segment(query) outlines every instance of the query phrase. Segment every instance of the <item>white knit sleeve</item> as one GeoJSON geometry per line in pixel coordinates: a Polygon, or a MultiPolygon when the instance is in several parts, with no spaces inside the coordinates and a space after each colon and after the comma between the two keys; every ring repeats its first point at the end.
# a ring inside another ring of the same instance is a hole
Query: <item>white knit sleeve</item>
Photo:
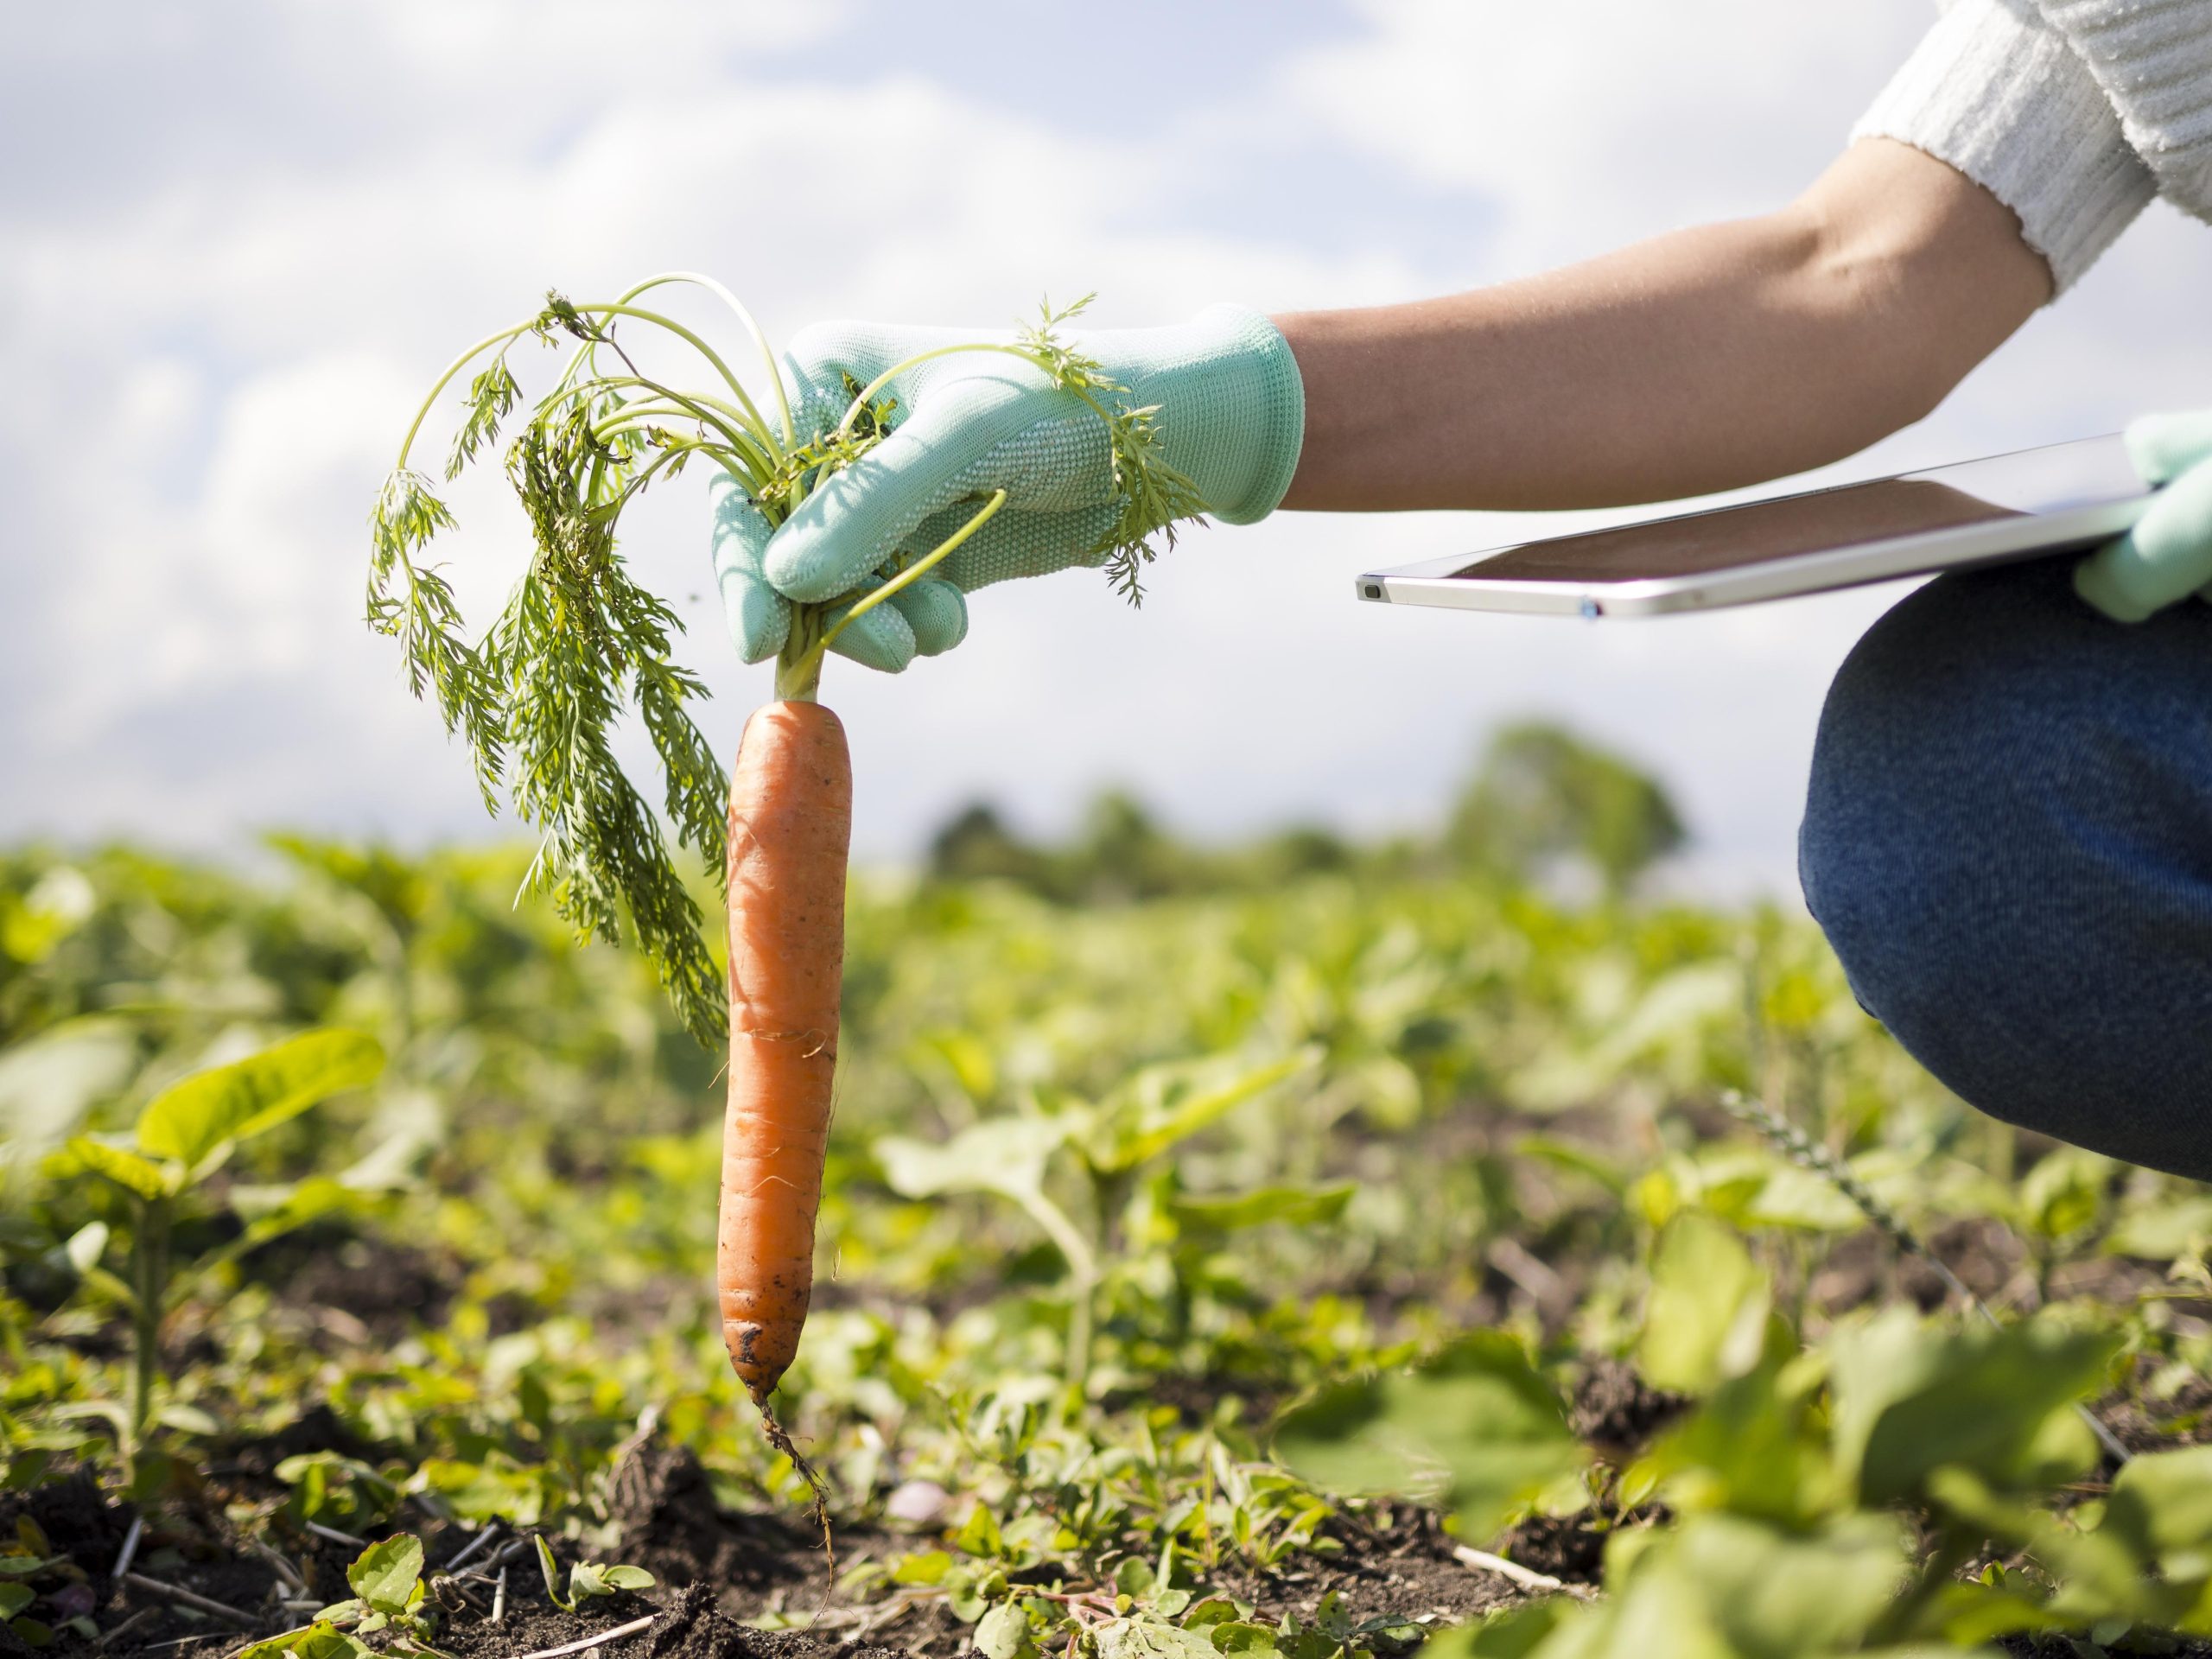
{"type": "Polygon", "coordinates": [[[2198,219],[2212,220],[2212,0],[2040,0],[2041,13],[2072,44],[2117,112],[2123,134],[2155,176],[2164,196],[2198,219]]]}
{"type": "Polygon", "coordinates": [[[2021,221],[2025,241],[2045,258],[2061,292],[2077,279],[2157,194],[2158,181],[2128,141],[2110,101],[2073,45],[2026,0],[1959,0],[1942,17],[1854,129],[1853,137],[1887,137],[1910,144],[1959,169],[2011,207],[2021,221]]]}

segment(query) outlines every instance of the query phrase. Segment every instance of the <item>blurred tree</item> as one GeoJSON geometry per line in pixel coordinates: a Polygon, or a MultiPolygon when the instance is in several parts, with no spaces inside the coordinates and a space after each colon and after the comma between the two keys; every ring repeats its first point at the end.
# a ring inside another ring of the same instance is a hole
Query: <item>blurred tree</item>
{"type": "Polygon", "coordinates": [[[939,880],[1003,880],[1041,892],[1047,885],[1049,861],[1045,854],[1014,835],[989,804],[977,802],[956,813],[932,837],[927,859],[930,876],[939,880]]]}
{"type": "Polygon", "coordinates": [[[1446,849],[1469,864],[1525,879],[1538,878],[1563,861],[1588,866],[1611,897],[1624,893],[1654,862],[1682,845],[1687,835],[1680,817],[1663,785],[1626,760],[1549,722],[1530,721],[1508,727],[1494,735],[1473,778],[1458,800],[1446,835],[1446,849]]]}
{"type": "Polygon", "coordinates": [[[1080,834],[1066,857],[1064,880],[1066,897],[1093,903],[1128,902],[1216,886],[1216,876],[1205,856],[1164,831],[1141,802],[1123,790],[1108,790],[1096,798],[1087,810],[1080,834]]]}

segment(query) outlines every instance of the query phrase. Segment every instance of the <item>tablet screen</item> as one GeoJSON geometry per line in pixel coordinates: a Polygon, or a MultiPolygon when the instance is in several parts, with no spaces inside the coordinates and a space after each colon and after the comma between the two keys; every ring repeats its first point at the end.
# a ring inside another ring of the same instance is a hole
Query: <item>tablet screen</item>
{"type": "Polygon", "coordinates": [[[1587,584],[1691,575],[2025,515],[2045,515],[2137,498],[2145,492],[2118,440],[2106,436],[1847,486],[1528,543],[1479,556],[1452,574],[1491,580],[1587,584]]]}

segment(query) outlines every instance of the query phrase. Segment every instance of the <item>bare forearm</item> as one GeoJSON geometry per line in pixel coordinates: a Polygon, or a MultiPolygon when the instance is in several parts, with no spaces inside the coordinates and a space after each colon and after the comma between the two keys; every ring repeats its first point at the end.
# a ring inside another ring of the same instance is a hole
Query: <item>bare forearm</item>
{"type": "Polygon", "coordinates": [[[1285,507],[1326,510],[1562,508],[1671,499],[1764,480],[1840,458],[1921,416],[2050,296],[2050,275],[2003,205],[1946,166],[1904,146],[1876,140],[1855,146],[1796,204],[1762,218],[1684,231],[1542,276],[1413,305],[1279,317],[1307,387],[1306,444],[1285,507]]]}

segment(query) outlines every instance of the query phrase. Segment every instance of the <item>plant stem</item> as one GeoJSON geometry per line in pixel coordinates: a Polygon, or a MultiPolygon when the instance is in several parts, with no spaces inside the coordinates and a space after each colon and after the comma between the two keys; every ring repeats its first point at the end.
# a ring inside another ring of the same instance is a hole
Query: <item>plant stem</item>
{"type": "Polygon", "coordinates": [[[150,1417],[152,1393],[158,1364],[159,1333],[162,1313],[168,1219],[167,1198],[141,1200],[133,1240],[132,1260],[136,1305],[133,1310],[133,1372],[130,1413],[134,1440],[142,1440],[150,1417]]]}
{"type": "Polygon", "coordinates": [[[662,273],[632,288],[619,296],[619,302],[628,302],[652,288],[669,283],[684,283],[703,288],[723,301],[740,320],[760,353],[773,388],[785,443],[787,447],[797,443],[793,422],[779,364],[762,331],[748,308],[724,284],[708,276],[689,271],[662,273]]]}
{"type": "Polygon", "coordinates": [[[1065,1211],[1040,1192],[1021,1192],[1010,1194],[1060,1250],[1071,1270],[1071,1303],[1065,1365],[1069,1382],[1080,1392],[1085,1385],[1093,1341],[1094,1301],[1100,1273],[1098,1255],[1065,1211]]]}
{"type": "Polygon", "coordinates": [[[820,630],[822,610],[818,606],[793,605],[790,632],[777,663],[774,690],[779,700],[811,702],[817,700],[822,657],[820,630]]]}
{"type": "Polygon", "coordinates": [[[965,542],[1005,505],[1007,492],[1000,488],[976,513],[931,552],[857,601],[824,632],[823,626],[830,605],[794,605],[791,630],[779,659],[776,688],[779,699],[814,702],[818,687],[822,657],[850,623],[920,578],[965,542]]]}

